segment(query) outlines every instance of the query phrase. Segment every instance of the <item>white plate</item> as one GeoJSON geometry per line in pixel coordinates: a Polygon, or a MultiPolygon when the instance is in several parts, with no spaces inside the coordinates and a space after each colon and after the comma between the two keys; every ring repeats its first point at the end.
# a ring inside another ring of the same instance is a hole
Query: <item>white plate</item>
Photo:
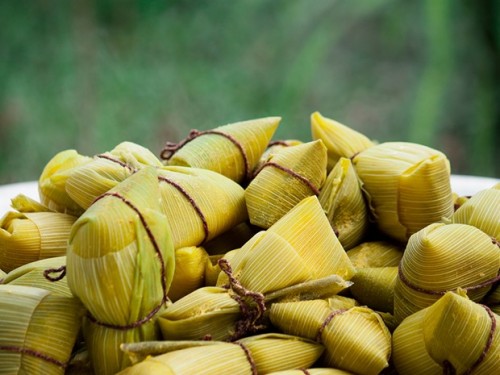
{"type": "MultiPolygon", "coordinates": [[[[451,175],[451,183],[453,191],[460,195],[472,195],[481,190],[483,190],[491,187],[500,181],[499,179],[461,175],[451,175]]],[[[31,181],[29,182],[24,182],[0,186],[0,218],[7,211],[10,209],[10,199],[19,194],[23,194],[36,200],[39,201],[37,186],[37,181],[31,181]]]]}

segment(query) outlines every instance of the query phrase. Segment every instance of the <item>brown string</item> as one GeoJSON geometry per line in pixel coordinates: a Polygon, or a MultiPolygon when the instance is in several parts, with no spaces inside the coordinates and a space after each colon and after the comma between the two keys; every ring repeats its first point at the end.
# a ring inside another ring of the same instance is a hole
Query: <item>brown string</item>
{"type": "MultiPolygon", "coordinates": [[[[430,295],[437,295],[441,296],[455,289],[440,291],[430,290],[418,286],[409,281],[403,273],[402,270],[402,262],[400,262],[398,268],[398,275],[401,281],[409,288],[422,293],[430,295]]],[[[485,281],[477,285],[466,287],[460,287],[465,290],[469,291],[483,288],[492,285],[500,280],[500,275],[498,275],[491,279],[485,281]]]]}
{"type": "Polygon", "coordinates": [[[254,173],[254,177],[258,175],[263,168],[267,166],[271,166],[283,171],[295,178],[306,184],[313,192],[315,195],[319,195],[320,192],[319,189],[314,186],[311,181],[308,180],[308,179],[292,170],[286,167],[280,165],[274,162],[266,162],[254,173]]]}
{"type": "Polygon", "coordinates": [[[94,323],[105,327],[120,330],[127,330],[135,328],[150,321],[153,317],[168,300],[166,280],[166,269],[164,259],[158,244],[150,228],[143,215],[135,205],[117,192],[108,193],[108,192],[96,198],[93,203],[94,203],[107,196],[115,197],[119,199],[136,212],[150,240],[159,259],[161,267],[161,285],[163,292],[163,297],[160,303],[145,317],[132,323],[125,325],[118,325],[97,321],[92,315],[88,314],[88,319],[94,323]]]}
{"type": "Polygon", "coordinates": [[[332,319],[338,315],[340,315],[347,311],[349,309],[340,309],[338,310],[332,311],[325,319],[321,326],[320,327],[317,334],[316,339],[317,342],[322,343],[322,334],[324,330],[332,320],[332,319]]]}
{"type": "Polygon", "coordinates": [[[290,143],[288,141],[280,140],[270,142],[267,146],[267,148],[278,145],[287,147],[291,147],[290,143]]]}
{"type": "Polygon", "coordinates": [[[99,154],[95,157],[105,159],[120,165],[121,166],[127,169],[131,172],[133,173],[137,172],[137,170],[126,163],[125,163],[120,160],[109,155],[103,154],[99,154]]]}
{"type": "Polygon", "coordinates": [[[34,357],[39,358],[45,361],[53,364],[64,369],[68,366],[68,364],[60,361],[47,355],[31,349],[24,348],[13,346],[0,346],[0,351],[8,351],[23,354],[29,355],[34,357]]]}
{"type": "Polygon", "coordinates": [[[250,351],[244,344],[240,343],[235,343],[240,346],[244,352],[249,363],[251,367],[252,373],[252,375],[258,375],[256,364],[252,356],[250,351]]]}
{"type": "Polygon", "coordinates": [[[229,278],[229,286],[235,294],[230,296],[238,302],[243,318],[237,322],[234,334],[231,336],[230,341],[236,340],[250,333],[252,333],[264,327],[259,324],[266,310],[264,294],[258,292],[254,292],[247,289],[234,277],[232,269],[229,263],[226,259],[222,258],[218,260],[218,264],[221,269],[229,278]],[[248,297],[255,305],[254,307],[249,304],[248,297]]]}
{"type": "Polygon", "coordinates": [[[217,130],[212,130],[200,131],[193,129],[185,139],[177,143],[170,142],[166,142],[164,147],[159,156],[164,160],[170,160],[177,151],[186,145],[186,144],[200,136],[208,134],[212,134],[219,135],[224,137],[233,143],[239,150],[243,158],[244,164],[244,174],[245,178],[249,180],[251,178],[251,174],[249,162],[247,154],[242,144],[235,138],[231,135],[217,130]]]}
{"type": "Polygon", "coordinates": [[[43,274],[46,279],[52,282],[56,282],[63,279],[65,277],[66,273],[66,267],[67,266],[63,265],[58,268],[52,268],[44,270],[43,274]],[[54,277],[51,276],[52,273],[60,273],[58,276],[54,277]]]}
{"type": "Polygon", "coordinates": [[[200,244],[204,243],[208,238],[210,234],[207,220],[204,215],[201,209],[187,191],[175,182],[163,176],[159,176],[158,179],[167,183],[171,185],[177,189],[189,202],[192,206],[200,218],[203,224],[204,233],[204,237],[200,244]]]}
{"type": "Polygon", "coordinates": [[[310,372],[306,369],[299,369],[306,375],[310,375],[310,372]]]}

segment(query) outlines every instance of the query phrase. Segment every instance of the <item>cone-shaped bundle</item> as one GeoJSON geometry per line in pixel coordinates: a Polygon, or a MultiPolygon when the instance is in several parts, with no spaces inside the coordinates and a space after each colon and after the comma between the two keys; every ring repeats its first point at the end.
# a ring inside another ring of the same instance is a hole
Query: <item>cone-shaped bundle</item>
{"type": "Polygon", "coordinates": [[[451,217],[451,221],[454,223],[460,223],[472,225],[480,229],[484,232],[498,240],[500,240],[500,219],[499,215],[500,211],[500,184],[488,189],[483,190],[477,193],[460,206],[451,217]]]}
{"type": "Polygon", "coordinates": [[[334,120],[324,117],[318,112],[314,112],[311,116],[311,126],[312,136],[314,140],[321,139],[327,148],[328,152],[328,170],[331,170],[341,157],[351,158],[356,154],[374,145],[374,143],[364,135],[334,120]]]}
{"type": "Polygon", "coordinates": [[[72,226],[77,217],[61,213],[49,212],[19,213],[11,211],[5,214],[0,220],[0,268],[7,272],[28,263],[41,259],[65,255],[67,243],[72,226]]]}
{"type": "Polygon", "coordinates": [[[76,298],[56,295],[44,289],[15,285],[0,285],[0,348],[0,374],[64,374],[81,325],[81,320],[85,310],[81,304],[76,298]]]}
{"type": "Polygon", "coordinates": [[[369,202],[370,208],[380,230],[398,241],[406,242],[411,235],[429,224],[439,221],[444,218],[449,218],[453,212],[453,200],[450,182],[450,170],[449,161],[443,153],[428,147],[419,144],[400,142],[387,142],[372,147],[358,154],[353,160],[357,173],[363,183],[363,189],[369,202]]]}
{"type": "Polygon", "coordinates": [[[84,164],[92,160],[91,158],[79,154],[74,150],[66,150],[58,153],[47,163],[39,178],[38,186],[41,203],[55,211],[66,213],[77,216],[83,213],[84,209],[75,202],[68,194],[66,190],[66,184],[69,177],[75,168],[84,164]]]}
{"type": "Polygon", "coordinates": [[[398,272],[398,266],[394,267],[384,267],[364,268],[358,269],[352,280],[353,284],[349,289],[351,293],[360,303],[369,307],[375,310],[392,313],[394,302],[394,290],[398,272]]]}
{"type": "Polygon", "coordinates": [[[66,183],[66,190],[69,196],[83,208],[87,209],[97,197],[114,187],[120,182],[124,180],[136,171],[147,166],[162,167],[161,163],[151,151],[137,144],[130,142],[122,142],[112,150],[108,152],[94,156],[93,160],[80,167],[73,170],[66,183]]]}
{"type": "Polygon", "coordinates": [[[95,326],[88,332],[87,341],[95,372],[101,374],[115,373],[128,363],[120,353],[117,343],[157,339],[157,330],[155,326],[155,317],[166,301],[166,296],[174,272],[174,250],[168,223],[165,217],[158,209],[160,194],[156,169],[151,167],[140,170],[102,196],[82,215],[74,225],[70,237],[67,254],[67,271],[68,283],[72,291],[84,304],[90,314],[90,324],[95,326]],[[101,340],[93,339],[92,333],[101,336],[101,340]],[[100,346],[92,345],[99,342],[100,346]]]}
{"type": "Polygon", "coordinates": [[[432,304],[447,291],[456,289],[460,287],[468,290],[469,297],[473,300],[478,301],[490,290],[491,286],[497,279],[498,272],[500,268],[500,249],[487,234],[472,226],[464,224],[449,224],[435,223],[426,227],[412,236],[409,241],[400,264],[394,292],[394,314],[398,322],[413,313],[432,304]]]}
{"type": "Polygon", "coordinates": [[[324,184],[318,197],[321,204],[325,211],[332,226],[338,233],[338,239],[346,250],[350,249],[357,245],[361,242],[369,224],[368,217],[368,212],[361,189],[361,185],[350,159],[342,157],[328,175],[324,184]]]}
{"type": "Polygon", "coordinates": [[[282,140],[280,141],[274,141],[268,144],[268,146],[262,155],[254,169],[254,171],[259,170],[268,159],[274,154],[288,147],[295,146],[303,143],[302,141],[296,140],[282,140]]]}
{"type": "Polygon", "coordinates": [[[263,165],[245,191],[245,196],[250,222],[255,225],[267,229],[303,199],[309,196],[317,195],[326,178],[326,149],[321,140],[286,148],[270,157],[267,162],[263,165]]]}
{"type": "Polygon", "coordinates": [[[398,266],[403,254],[404,247],[387,241],[368,241],[370,242],[365,242],[347,251],[347,254],[352,263],[356,268],[375,267],[389,267],[398,266]]]}
{"type": "Polygon", "coordinates": [[[331,307],[328,300],[315,300],[311,301],[305,301],[281,303],[274,303],[270,310],[270,319],[274,326],[285,333],[321,341],[325,347],[325,355],[321,364],[331,367],[353,372],[357,374],[378,374],[389,365],[388,361],[391,351],[391,336],[380,316],[370,309],[363,307],[355,307],[345,310],[338,310],[331,307]]]}
{"type": "Polygon", "coordinates": [[[239,183],[249,179],[252,172],[266,148],[281,120],[280,116],[257,119],[229,124],[205,131],[192,131],[186,139],[178,144],[167,143],[161,154],[162,158],[166,160],[168,165],[176,165],[208,169],[219,173],[239,183]]]}
{"type": "Polygon", "coordinates": [[[172,166],[168,166],[158,170],[160,189],[162,200],[162,210],[167,218],[171,228],[175,248],[191,246],[198,246],[205,241],[209,240],[223,233],[246,220],[247,216],[244,194],[244,189],[234,181],[218,173],[206,169],[172,166]]]}

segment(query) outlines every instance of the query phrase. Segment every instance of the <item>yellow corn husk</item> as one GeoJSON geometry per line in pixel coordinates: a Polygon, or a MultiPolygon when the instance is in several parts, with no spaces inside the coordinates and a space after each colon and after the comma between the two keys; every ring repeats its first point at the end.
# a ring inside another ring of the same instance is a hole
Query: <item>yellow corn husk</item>
{"type": "Polygon", "coordinates": [[[148,356],[141,362],[120,372],[121,375],[158,374],[250,374],[257,373],[261,374],[293,368],[303,368],[308,367],[318,359],[323,352],[323,348],[320,344],[294,336],[279,334],[262,334],[243,339],[235,343],[215,342],[205,342],[193,341],[190,347],[188,342],[162,342],[142,343],[121,346],[133,357],[137,357],[136,350],[140,352],[140,357],[144,357],[149,350],[156,354],[163,349],[164,354],[148,356]]]}
{"type": "Polygon", "coordinates": [[[375,267],[389,267],[398,266],[403,254],[404,247],[387,241],[368,241],[370,242],[365,242],[347,251],[347,254],[354,267],[358,268],[375,267]]]}
{"type": "Polygon", "coordinates": [[[64,368],[68,362],[80,328],[81,319],[85,311],[83,307],[76,298],[56,295],[44,289],[15,285],[0,285],[0,348],[0,374],[64,374],[64,368]],[[45,358],[36,357],[36,353],[45,357],[45,358]]]}
{"type": "Polygon", "coordinates": [[[251,224],[267,229],[302,200],[317,193],[326,179],[326,149],[321,140],[286,148],[269,158],[267,162],[276,164],[297,174],[300,178],[271,165],[263,167],[254,178],[245,191],[245,199],[251,224]],[[306,181],[312,185],[311,187],[306,181]]]}
{"type": "Polygon", "coordinates": [[[108,192],[116,196],[107,195],[94,203],[75,223],[71,232],[67,254],[67,271],[68,283],[74,295],[80,299],[94,319],[103,324],[124,327],[145,319],[147,323],[139,324],[136,328],[124,329],[115,329],[89,322],[84,332],[95,372],[101,374],[115,373],[129,364],[119,350],[118,343],[157,339],[159,332],[154,324],[158,314],[150,315],[162,306],[174,273],[174,249],[166,217],[159,210],[160,195],[156,169],[149,167],[137,172],[108,192]]]}
{"type": "Polygon", "coordinates": [[[263,153],[253,171],[258,171],[267,160],[274,154],[288,147],[299,145],[304,143],[302,141],[293,139],[285,140],[281,141],[271,142],[263,153]]]}
{"type": "Polygon", "coordinates": [[[66,214],[51,212],[19,213],[11,211],[6,213],[0,220],[0,268],[7,272],[30,262],[42,259],[64,255],[66,252],[66,248],[71,228],[76,219],[75,217],[66,214]]]}
{"type": "Polygon", "coordinates": [[[186,247],[175,250],[175,269],[174,274],[169,291],[169,298],[171,301],[175,301],[197,289],[203,287],[205,284],[205,271],[208,263],[211,263],[208,255],[204,248],[192,246],[193,247],[186,247]]]}
{"type": "Polygon", "coordinates": [[[418,144],[402,142],[387,142],[372,147],[362,152],[353,158],[353,162],[369,202],[370,209],[380,230],[398,241],[406,242],[412,234],[430,224],[451,216],[453,212],[453,200],[450,182],[450,168],[449,161],[443,153],[428,147],[418,144]]]}
{"type": "Polygon", "coordinates": [[[455,211],[468,201],[471,198],[468,196],[461,196],[454,192],[452,192],[452,193],[454,208],[455,211]]]}
{"type": "MultiPolygon", "coordinates": [[[[435,223],[426,227],[412,236],[409,241],[400,264],[400,271],[407,281],[401,280],[401,275],[397,277],[394,293],[394,314],[398,322],[417,311],[434,303],[441,296],[434,294],[430,294],[407,286],[408,282],[418,288],[443,293],[449,290],[454,290],[460,287],[464,288],[478,286],[496,277],[500,268],[500,249],[487,234],[472,226],[464,224],[451,224],[435,223]]],[[[491,284],[468,292],[470,298],[475,301],[479,301],[491,289],[491,284]]]]}
{"type": "Polygon", "coordinates": [[[362,240],[365,234],[369,224],[367,208],[364,199],[359,180],[350,159],[341,157],[335,166],[328,175],[326,180],[318,197],[321,204],[324,209],[333,228],[339,233],[338,238],[340,242],[346,250],[350,249],[359,244],[362,240]]]}
{"type": "Polygon", "coordinates": [[[248,219],[244,196],[244,189],[239,185],[230,179],[212,171],[196,168],[173,166],[168,166],[158,170],[162,200],[162,210],[170,224],[175,248],[191,246],[198,246],[205,240],[209,240],[223,233],[248,219]],[[199,209],[206,220],[208,235],[205,231],[202,219],[190,200],[191,198],[199,209]],[[189,197],[185,196],[174,184],[180,187],[189,197]]]}
{"type": "Polygon", "coordinates": [[[313,375],[354,375],[353,373],[342,370],[330,368],[310,368],[306,369],[301,369],[287,370],[269,373],[268,375],[302,375],[306,374],[313,375]]]}
{"type": "Polygon", "coordinates": [[[130,142],[122,142],[112,150],[96,156],[91,161],[80,167],[73,170],[66,183],[66,190],[69,196],[82,207],[86,209],[90,206],[97,197],[111,189],[127,178],[137,170],[144,168],[146,166],[161,167],[162,163],[147,149],[137,144],[130,142]]]}
{"type": "Polygon", "coordinates": [[[219,265],[218,264],[218,260],[225,256],[224,254],[219,254],[217,255],[210,255],[209,258],[209,262],[205,262],[205,286],[215,286],[217,282],[218,276],[221,270],[219,265]]]}
{"type": "Polygon", "coordinates": [[[238,183],[242,182],[247,178],[247,174],[252,172],[266,148],[281,120],[281,117],[269,117],[239,122],[217,127],[213,130],[229,135],[237,141],[245,152],[248,163],[248,170],[245,170],[245,161],[241,151],[234,143],[227,138],[218,134],[203,134],[193,139],[177,150],[170,158],[166,164],[170,165],[185,166],[208,169],[223,175],[238,183]]]}
{"type": "Polygon", "coordinates": [[[334,120],[324,117],[318,112],[314,112],[311,116],[311,126],[312,136],[314,140],[321,139],[327,148],[328,152],[328,171],[331,170],[341,157],[351,158],[356,154],[375,145],[374,143],[364,135],[334,120]]]}
{"type": "Polygon", "coordinates": [[[68,194],[66,190],[66,184],[69,177],[74,169],[89,162],[91,158],[79,154],[74,150],[66,150],[56,154],[46,165],[39,178],[38,187],[40,199],[42,204],[55,211],[78,216],[85,210],[77,204],[68,194]]]}
{"type": "Polygon", "coordinates": [[[6,274],[3,280],[3,284],[29,286],[44,289],[49,291],[54,295],[59,295],[69,297],[73,296],[65,277],[56,281],[49,281],[44,275],[44,271],[49,271],[48,276],[54,279],[62,275],[63,270],[61,267],[66,266],[66,256],[61,256],[41,260],[29,263],[17,268],[6,274]]]}
{"type": "Polygon", "coordinates": [[[374,310],[392,313],[394,302],[394,290],[398,272],[398,267],[377,267],[375,268],[364,268],[358,269],[352,280],[353,284],[350,288],[351,293],[361,304],[366,305],[374,310]]]}
{"type": "Polygon", "coordinates": [[[468,224],[476,227],[491,236],[497,239],[500,239],[500,220],[499,216],[500,208],[500,184],[495,187],[483,190],[477,193],[460,206],[451,217],[451,222],[456,223],[468,224]]]}
{"type": "Polygon", "coordinates": [[[0,269],[0,284],[2,284],[4,279],[7,274],[7,273],[0,269]]]}
{"type": "Polygon", "coordinates": [[[331,307],[328,300],[307,301],[280,303],[274,303],[270,310],[270,319],[274,326],[284,333],[295,335],[311,339],[320,339],[325,347],[325,354],[320,364],[352,372],[358,374],[378,374],[389,365],[388,361],[391,351],[391,336],[380,316],[368,308],[362,307],[353,307],[347,310],[336,310],[331,307]]]}
{"type": "Polygon", "coordinates": [[[22,194],[18,194],[18,195],[11,199],[11,207],[16,210],[23,213],[32,212],[55,212],[55,211],[27,196],[22,194]]]}
{"type": "Polygon", "coordinates": [[[254,235],[260,230],[246,222],[244,222],[239,224],[218,236],[204,244],[203,246],[210,255],[222,255],[227,252],[241,247],[254,235]]]}

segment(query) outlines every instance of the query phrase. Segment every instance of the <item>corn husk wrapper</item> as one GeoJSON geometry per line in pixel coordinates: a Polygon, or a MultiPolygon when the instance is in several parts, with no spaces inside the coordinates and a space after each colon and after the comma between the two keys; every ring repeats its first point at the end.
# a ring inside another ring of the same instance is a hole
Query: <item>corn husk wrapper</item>
{"type": "Polygon", "coordinates": [[[215,128],[211,131],[221,132],[233,138],[243,149],[247,159],[247,166],[242,152],[237,145],[227,138],[218,134],[203,134],[191,139],[180,148],[174,151],[173,155],[164,155],[168,160],[166,165],[174,165],[208,169],[223,175],[238,183],[245,181],[255,167],[281,121],[281,117],[269,117],[234,123],[215,128]]]}
{"type": "Polygon", "coordinates": [[[363,268],[359,269],[351,280],[353,283],[349,290],[356,300],[374,310],[392,313],[394,302],[394,290],[398,272],[398,267],[377,267],[375,268],[363,268]]]}
{"type": "Polygon", "coordinates": [[[204,244],[203,246],[209,255],[223,255],[230,251],[241,247],[261,229],[256,227],[255,227],[246,222],[243,222],[225,232],[204,244]]]}
{"type": "Polygon", "coordinates": [[[174,250],[168,223],[165,217],[158,209],[160,198],[156,170],[152,168],[145,168],[134,174],[108,192],[119,196],[104,196],[93,204],[75,223],[71,232],[67,254],[67,271],[68,283],[72,291],[83,303],[91,315],[100,325],[89,321],[85,331],[89,351],[96,373],[103,374],[115,373],[129,364],[118,348],[119,343],[158,339],[160,333],[155,324],[156,315],[150,315],[163,305],[174,272],[174,250]],[[134,328],[124,328],[144,319],[146,322],[134,328]],[[103,324],[121,328],[109,328],[103,324]]]}
{"type": "Polygon", "coordinates": [[[368,241],[370,242],[365,242],[347,251],[347,254],[352,263],[356,268],[375,267],[389,267],[398,266],[403,255],[404,247],[387,241],[368,241]]]}
{"type": "Polygon", "coordinates": [[[286,148],[270,157],[267,162],[272,164],[263,166],[245,190],[245,198],[250,222],[254,225],[267,229],[306,197],[314,195],[318,193],[326,178],[326,149],[322,142],[318,140],[286,148]],[[288,172],[280,169],[276,165],[286,169],[297,175],[292,175],[288,172]]]}
{"type": "Polygon", "coordinates": [[[321,139],[327,148],[328,152],[328,172],[332,169],[341,157],[347,158],[351,158],[356,154],[375,145],[374,143],[364,135],[334,120],[324,117],[318,112],[314,112],[311,116],[311,126],[312,136],[314,140],[321,139]]]}
{"type": "Polygon", "coordinates": [[[457,210],[470,199],[470,196],[463,196],[456,194],[458,193],[453,192],[452,194],[454,207],[455,212],[457,210]]]}
{"type": "Polygon", "coordinates": [[[7,273],[0,269],[0,284],[2,284],[4,279],[7,274],[7,273]]]}
{"type": "Polygon", "coordinates": [[[432,292],[442,293],[459,288],[477,287],[467,293],[473,301],[478,301],[491,289],[491,283],[482,287],[478,287],[496,277],[500,268],[500,249],[487,234],[472,226],[464,224],[450,224],[436,223],[430,225],[413,235],[408,242],[406,249],[400,264],[400,274],[397,278],[394,293],[394,315],[399,322],[413,313],[434,303],[441,295],[432,292]],[[414,288],[420,288],[431,292],[419,291],[414,288]],[[415,287],[410,289],[408,282],[415,287]],[[401,273],[407,281],[402,280],[401,273]]]}
{"type": "Polygon", "coordinates": [[[321,204],[324,209],[333,228],[339,233],[338,238],[340,242],[346,250],[350,249],[359,244],[362,240],[369,225],[367,208],[364,199],[359,180],[350,159],[342,157],[328,175],[324,184],[318,197],[321,204]]]}
{"type": "Polygon", "coordinates": [[[71,228],[76,219],[75,217],[66,214],[51,212],[23,213],[9,211],[0,220],[0,268],[7,272],[23,265],[37,260],[64,255],[66,252],[66,248],[71,228]]]}
{"type": "Polygon", "coordinates": [[[353,373],[342,370],[330,368],[310,368],[303,370],[304,369],[287,370],[269,373],[268,375],[303,375],[306,373],[310,375],[353,375],[353,373]]]}
{"type": "MultiPolygon", "coordinates": [[[[256,373],[263,374],[293,368],[306,368],[312,365],[320,356],[324,349],[321,345],[312,341],[292,336],[280,334],[263,334],[240,340],[236,343],[212,342],[206,343],[193,342],[193,346],[177,350],[169,351],[170,343],[174,348],[179,345],[176,342],[152,343],[150,350],[157,352],[159,347],[163,347],[166,353],[152,357],[148,357],[143,361],[121,372],[122,375],[155,374],[251,374],[256,373]],[[249,358],[254,362],[250,363],[249,358]]],[[[145,342],[133,345],[124,345],[123,349],[127,351],[133,350],[139,346],[144,352],[145,342]]]]}
{"type": "Polygon", "coordinates": [[[23,194],[19,194],[11,199],[11,207],[15,210],[22,213],[31,212],[56,212],[39,202],[23,194]]]}
{"type": "Polygon", "coordinates": [[[484,232],[498,240],[500,239],[500,183],[495,187],[483,190],[477,193],[460,206],[451,217],[451,222],[456,223],[468,224],[476,227],[480,229],[484,232]]]}
{"type": "Polygon", "coordinates": [[[325,354],[321,363],[327,366],[353,372],[357,374],[378,374],[389,365],[388,361],[391,351],[391,336],[380,316],[370,309],[363,307],[353,307],[347,310],[335,310],[330,307],[328,300],[305,301],[273,304],[270,310],[270,319],[274,326],[284,333],[295,335],[311,339],[320,339],[325,347],[325,354]],[[361,337],[363,344],[359,345],[361,337]]]}
{"type": "Polygon", "coordinates": [[[66,183],[66,190],[69,196],[82,207],[86,209],[93,203],[96,198],[114,187],[119,183],[123,181],[136,171],[148,166],[161,167],[162,164],[151,151],[137,144],[130,142],[122,142],[116,146],[113,150],[97,155],[89,162],[73,170],[66,183]]]}
{"type": "Polygon", "coordinates": [[[67,194],[66,187],[67,181],[74,169],[92,160],[91,158],[79,154],[74,150],[66,150],[58,153],[46,164],[39,178],[38,187],[40,199],[42,204],[55,211],[77,216],[83,213],[84,209],[67,194]]]}
{"type": "Polygon", "coordinates": [[[218,276],[221,271],[220,267],[218,263],[219,259],[220,259],[226,255],[222,254],[219,254],[217,255],[210,255],[209,258],[209,262],[205,262],[205,275],[204,279],[205,283],[205,286],[215,286],[217,282],[218,276]]]}
{"type": "Polygon", "coordinates": [[[85,310],[76,298],[56,295],[44,289],[15,285],[0,285],[0,349],[0,374],[64,374],[65,366],[68,362],[81,324],[81,319],[85,310]],[[45,357],[43,358],[37,357],[35,353],[45,357]]]}
{"type": "Polygon", "coordinates": [[[270,156],[279,152],[282,150],[292,146],[295,146],[303,143],[302,141],[293,139],[289,139],[291,140],[286,140],[271,142],[266,149],[260,158],[259,161],[253,170],[255,171],[259,170],[263,165],[269,158],[270,156]]]}
{"type": "Polygon", "coordinates": [[[63,272],[63,268],[66,264],[66,256],[61,256],[32,262],[17,268],[6,274],[3,280],[3,284],[29,286],[44,289],[49,291],[54,295],[58,295],[68,297],[74,297],[68,285],[67,280],[62,273],[63,272]],[[47,275],[55,281],[51,281],[44,275],[47,270],[47,275]],[[55,280],[61,276],[63,277],[59,280],[55,280]]]}
{"type": "Polygon", "coordinates": [[[363,189],[368,199],[371,212],[380,230],[384,233],[401,242],[406,242],[412,234],[430,224],[451,216],[453,212],[453,201],[450,182],[450,168],[449,161],[443,153],[428,147],[418,144],[402,142],[387,142],[372,147],[362,152],[352,159],[359,177],[363,182],[363,189]]]}
{"type": "Polygon", "coordinates": [[[244,189],[232,180],[218,173],[205,169],[174,166],[168,166],[158,170],[161,196],[163,200],[162,209],[170,224],[175,248],[191,246],[197,246],[225,232],[248,219],[244,196],[244,189]],[[208,232],[205,232],[203,221],[190,199],[192,199],[205,218],[208,232]]]}

